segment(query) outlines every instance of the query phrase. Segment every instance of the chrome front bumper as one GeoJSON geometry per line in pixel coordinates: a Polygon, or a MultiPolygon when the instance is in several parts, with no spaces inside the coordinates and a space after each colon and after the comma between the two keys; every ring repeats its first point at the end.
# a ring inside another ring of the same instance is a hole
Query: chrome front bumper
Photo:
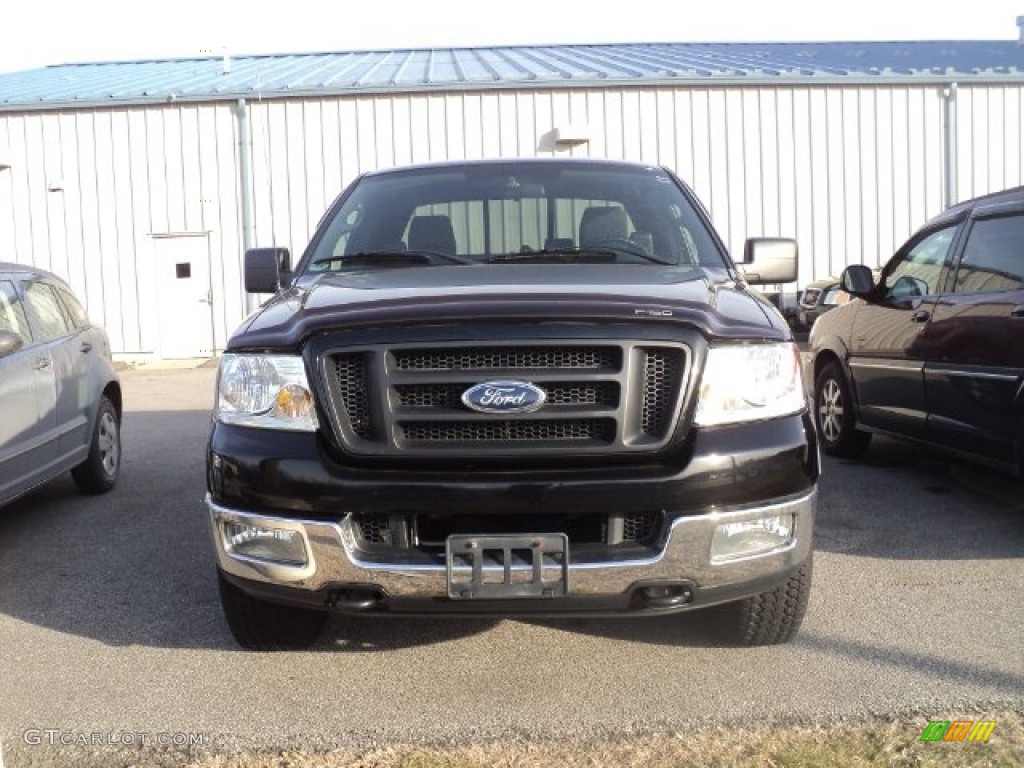
{"type": "MultiPolygon", "coordinates": [[[[639,583],[686,580],[703,589],[723,588],[735,595],[745,582],[755,584],[793,570],[810,558],[817,493],[815,488],[804,494],[755,507],[731,508],[680,518],[674,521],[657,555],[646,558],[618,559],[606,552],[597,560],[569,549],[568,592],[570,596],[620,595],[639,583]],[[714,532],[720,525],[791,513],[796,523],[788,544],[761,554],[720,562],[711,562],[711,545],[714,532]]],[[[447,567],[445,563],[398,562],[392,553],[386,562],[360,549],[348,515],[339,521],[304,520],[263,515],[226,508],[207,498],[218,565],[226,573],[243,580],[312,592],[345,585],[371,585],[393,598],[448,598],[447,567]],[[233,522],[294,531],[302,535],[308,559],[304,565],[284,564],[255,559],[233,552],[225,537],[224,525],[233,522]]]]}

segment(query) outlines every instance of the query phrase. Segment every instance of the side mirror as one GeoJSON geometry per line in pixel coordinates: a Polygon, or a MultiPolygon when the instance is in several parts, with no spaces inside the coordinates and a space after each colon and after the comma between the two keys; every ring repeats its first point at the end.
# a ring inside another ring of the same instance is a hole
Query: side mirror
{"type": "Polygon", "coordinates": [[[792,282],[797,279],[798,249],[796,241],[788,238],[778,238],[759,237],[747,239],[744,246],[743,271],[746,280],[752,284],[772,284],[792,282]]]}
{"type": "Polygon", "coordinates": [[[873,275],[871,269],[864,265],[852,265],[845,268],[841,276],[841,285],[844,291],[854,296],[865,297],[874,291],[875,287],[873,275]]]}
{"type": "Polygon", "coordinates": [[[244,260],[244,278],[245,290],[250,293],[275,293],[283,287],[287,287],[291,283],[290,262],[290,254],[288,248],[257,248],[246,250],[244,260]]]}
{"type": "Polygon", "coordinates": [[[24,342],[21,336],[14,332],[7,329],[0,329],[0,358],[8,356],[19,350],[23,346],[24,342]]]}

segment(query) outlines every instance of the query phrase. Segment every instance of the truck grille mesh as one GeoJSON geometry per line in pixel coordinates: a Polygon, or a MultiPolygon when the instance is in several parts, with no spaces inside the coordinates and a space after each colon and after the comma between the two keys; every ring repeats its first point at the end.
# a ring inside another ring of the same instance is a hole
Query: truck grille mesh
{"type": "Polygon", "coordinates": [[[681,361],[678,356],[673,357],[662,350],[647,350],[645,357],[645,383],[642,407],[642,429],[645,434],[658,438],[664,434],[670,421],[675,400],[675,394],[679,389],[681,382],[681,361]]]}
{"type": "Polygon", "coordinates": [[[359,543],[373,545],[443,547],[448,536],[457,532],[496,533],[518,533],[559,532],[568,534],[572,543],[597,543],[618,544],[623,542],[650,545],[661,529],[663,518],[659,511],[637,511],[624,514],[621,519],[621,530],[617,532],[613,521],[614,513],[555,514],[549,513],[534,515],[505,515],[489,513],[465,514],[425,513],[398,517],[377,513],[356,513],[351,516],[353,531],[359,543]],[[403,535],[402,528],[411,533],[410,537],[403,535]]]}
{"type": "Polygon", "coordinates": [[[382,514],[365,514],[352,517],[357,528],[360,538],[364,541],[371,543],[390,543],[392,539],[389,516],[382,514]]]}
{"type": "Polygon", "coordinates": [[[452,343],[385,345],[327,351],[323,368],[336,433],[343,448],[356,454],[384,456],[522,456],[563,452],[622,453],[634,450],[653,451],[664,447],[673,433],[688,378],[689,349],[680,344],[615,341],[597,343],[560,341],[544,345],[507,343],[491,346],[452,343]],[[462,404],[463,393],[480,383],[499,380],[523,381],[542,389],[547,397],[542,407],[529,413],[479,413],[462,404]]]}
{"type": "Polygon", "coordinates": [[[621,355],[617,348],[588,347],[576,348],[548,347],[498,347],[443,350],[420,350],[396,352],[394,356],[395,369],[403,371],[457,370],[558,369],[596,369],[613,370],[619,368],[621,355]]]}
{"type": "Polygon", "coordinates": [[[654,512],[643,512],[641,513],[633,513],[625,515],[623,519],[623,541],[647,542],[656,531],[659,523],[659,515],[654,512]]]}
{"type": "Polygon", "coordinates": [[[373,431],[368,388],[367,363],[365,354],[338,355],[334,360],[334,373],[340,398],[353,433],[361,438],[369,438],[373,431]]]}
{"type": "Polygon", "coordinates": [[[604,443],[610,442],[615,432],[614,420],[589,419],[585,420],[501,421],[463,421],[411,422],[403,423],[401,427],[405,440],[434,442],[447,441],[477,441],[482,442],[505,441],[596,441],[604,443]]]}

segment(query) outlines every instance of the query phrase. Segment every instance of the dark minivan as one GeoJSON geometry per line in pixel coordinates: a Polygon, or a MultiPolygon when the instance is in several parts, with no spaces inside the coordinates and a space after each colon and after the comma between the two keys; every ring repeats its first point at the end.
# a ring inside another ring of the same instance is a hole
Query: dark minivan
{"type": "Polygon", "coordinates": [[[855,458],[865,451],[872,433],[885,433],[938,445],[986,464],[1018,474],[1024,470],[1024,191],[1023,186],[958,204],[927,223],[887,262],[876,285],[868,266],[849,266],[842,275],[842,287],[857,299],[819,318],[811,335],[815,414],[826,453],[855,458]]]}

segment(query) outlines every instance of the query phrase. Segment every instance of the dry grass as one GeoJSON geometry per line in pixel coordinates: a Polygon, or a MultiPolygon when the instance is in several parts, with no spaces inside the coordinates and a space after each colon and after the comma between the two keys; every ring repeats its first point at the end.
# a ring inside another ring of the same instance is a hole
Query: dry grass
{"type": "Polygon", "coordinates": [[[600,741],[486,743],[468,746],[436,748],[397,746],[365,752],[342,750],[318,754],[298,752],[250,753],[205,758],[189,763],[189,768],[550,768],[576,766],[591,768],[782,768],[937,768],[945,765],[960,768],[1015,768],[1024,764],[1024,715],[1018,711],[967,715],[955,713],[935,714],[936,719],[995,719],[998,723],[988,743],[922,743],[919,739],[927,721],[919,717],[828,727],[753,728],[736,730],[719,729],[693,734],[659,734],[600,741]]]}

